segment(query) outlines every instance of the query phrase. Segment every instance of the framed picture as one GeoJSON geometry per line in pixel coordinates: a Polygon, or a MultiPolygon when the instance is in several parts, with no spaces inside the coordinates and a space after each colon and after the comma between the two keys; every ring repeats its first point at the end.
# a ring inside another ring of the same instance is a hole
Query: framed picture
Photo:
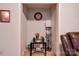
{"type": "Polygon", "coordinates": [[[8,22],[6,23],[10,22],[10,10],[0,10],[0,22],[8,22]]]}

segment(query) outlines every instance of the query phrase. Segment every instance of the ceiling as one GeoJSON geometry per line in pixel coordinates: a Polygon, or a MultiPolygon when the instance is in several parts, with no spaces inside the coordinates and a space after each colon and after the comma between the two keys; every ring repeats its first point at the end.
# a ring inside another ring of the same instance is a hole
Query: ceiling
{"type": "Polygon", "coordinates": [[[52,4],[23,4],[24,7],[29,8],[48,8],[55,7],[57,5],[54,3],[52,4]]]}

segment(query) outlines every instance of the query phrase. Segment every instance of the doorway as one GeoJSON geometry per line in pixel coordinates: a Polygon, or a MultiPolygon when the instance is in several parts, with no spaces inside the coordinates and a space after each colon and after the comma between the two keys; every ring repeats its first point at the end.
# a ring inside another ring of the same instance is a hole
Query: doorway
{"type": "MultiPolygon", "coordinates": [[[[56,9],[57,4],[22,4],[23,8],[22,19],[22,45],[21,43],[22,47],[21,48],[23,53],[25,53],[23,55],[27,55],[26,56],[30,54],[25,54],[26,53],[28,52],[29,53],[28,51],[29,51],[29,46],[31,41],[33,41],[34,34],[38,32],[41,36],[43,36],[46,42],[46,50],[48,51],[48,55],[52,56],[56,54],[55,50],[56,51],[57,42],[57,38],[58,34],[57,36],[58,30],[57,18],[55,17],[57,17],[56,12],[57,12],[56,9]],[[26,51],[27,48],[28,50],[26,51]],[[25,49],[25,52],[24,51],[25,49]]],[[[36,53],[35,55],[37,55],[36,53]]],[[[39,55],[41,55],[40,53],[39,55]]]]}

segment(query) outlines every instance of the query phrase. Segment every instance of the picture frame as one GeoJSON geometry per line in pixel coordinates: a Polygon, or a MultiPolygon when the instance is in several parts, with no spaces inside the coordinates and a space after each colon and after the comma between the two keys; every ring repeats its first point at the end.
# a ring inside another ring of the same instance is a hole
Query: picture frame
{"type": "Polygon", "coordinates": [[[10,10],[0,10],[0,22],[2,22],[9,23],[10,21],[10,10]]]}

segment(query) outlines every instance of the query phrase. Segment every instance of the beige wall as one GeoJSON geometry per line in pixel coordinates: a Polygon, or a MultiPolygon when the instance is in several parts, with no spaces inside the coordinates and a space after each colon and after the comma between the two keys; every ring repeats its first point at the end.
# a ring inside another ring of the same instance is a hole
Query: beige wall
{"type": "Polygon", "coordinates": [[[72,32],[79,31],[79,4],[77,3],[61,3],[60,6],[60,33],[62,34],[66,32],[72,32]]]}
{"type": "Polygon", "coordinates": [[[56,12],[56,9],[55,8],[57,7],[51,9],[52,17],[52,23],[51,21],[52,25],[52,48],[55,53],[56,50],[56,18],[55,20],[56,14],[55,16],[56,12]]]}
{"type": "Polygon", "coordinates": [[[21,55],[24,55],[24,52],[26,47],[27,39],[26,32],[27,30],[26,28],[27,24],[26,26],[27,22],[27,19],[24,14],[25,10],[26,12],[27,10],[23,8],[23,5],[21,5],[21,10],[22,8],[21,13],[21,55]],[[24,10],[24,11],[23,12],[23,10],[24,10]]]}
{"type": "Polygon", "coordinates": [[[0,21],[0,53],[1,51],[0,55],[4,55],[8,56],[13,55],[20,55],[20,4],[12,3],[14,4],[7,3],[9,4],[5,3],[6,4],[3,3],[1,4],[0,5],[0,10],[10,10],[10,23],[1,23],[0,21]]]}
{"type": "Polygon", "coordinates": [[[58,17],[58,4],[54,5],[54,8],[51,9],[52,13],[52,48],[54,52],[56,55],[60,55],[59,42],[59,36],[58,38],[59,35],[59,31],[58,33],[59,27],[58,29],[59,25],[58,27],[58,20],[59,22],[58,17]]]}

